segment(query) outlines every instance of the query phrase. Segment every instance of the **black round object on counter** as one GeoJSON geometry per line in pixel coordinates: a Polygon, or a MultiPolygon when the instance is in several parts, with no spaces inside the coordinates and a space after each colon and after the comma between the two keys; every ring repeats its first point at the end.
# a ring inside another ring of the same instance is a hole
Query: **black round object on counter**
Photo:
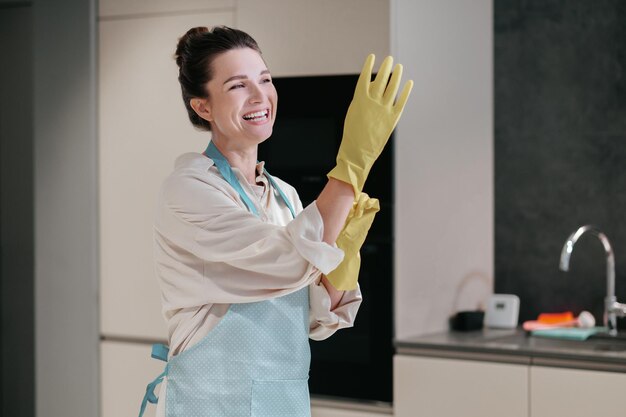
{"type": "Polygon", "coordinates": [[[451,317],[449,322],[451,330],[460,331],[467,331],[478,330],[483,328],[484,316],[485,315],[484,311],[477,310],[475,311],[462,311],[451,317]]]}

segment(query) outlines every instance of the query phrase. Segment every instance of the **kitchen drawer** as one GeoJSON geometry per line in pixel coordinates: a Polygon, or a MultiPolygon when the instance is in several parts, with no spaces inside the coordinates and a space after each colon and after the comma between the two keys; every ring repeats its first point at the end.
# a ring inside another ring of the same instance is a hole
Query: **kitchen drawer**
{"type": "Polygon", "coordinates": [[[394,409],[396,417],[447,417],[452,416],[475,417],[528,417],[528,366],[465,360],[395,355],[394,360],[394,409]]]}
{"type": "MultiPolygon", "coordinates": [[[[104,341],[100,343],[101,349],[101,385],[100,389],[101,395],[101,417],[137,416],[148,383],[150,382],[164,370],[166,363],[161,361],[151,358],[151,344],[142,344],[104,341]]],[[[156,406],[148,403],[144,417],[151,417],[155,416],[156,406]]],[[[158,397],[159,386],[155,391],[158,397]]]]}
{"type": "Polygon", "coordinates": [[[626,413],[626,401],[623,396],[626,385],[626,374],[622,373],[569,369],[565,369],[537,366],[532,366],[530,370],[530,399],[531,417],[551,417],[556,416],[579,417],[597,416],[608,417],[623,417],[626,413]]]}

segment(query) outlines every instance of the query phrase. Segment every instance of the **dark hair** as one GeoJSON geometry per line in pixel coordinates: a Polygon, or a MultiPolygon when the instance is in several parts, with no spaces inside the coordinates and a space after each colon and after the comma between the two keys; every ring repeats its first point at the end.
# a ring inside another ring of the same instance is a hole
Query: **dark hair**
{"type": "Polygon", "coordinates": [[[191,98],[208,98],[208,92],[205,85],[213,78],[213,71],[211,65],[214,59],[220,54],[233,49],[244,48],[250,48],[261,54],[261,51],[256,41],[248,34],[240,30],[224,26],[216,26],[211,29],[204,27],[195,27],[187,31],[178,41],[175,55],[175,59],[179,69],[178,79],[181,86],[183,100],[191,122],[197,129],[211,131],[209,122],[198,116],[189,103],[191,98]]]}

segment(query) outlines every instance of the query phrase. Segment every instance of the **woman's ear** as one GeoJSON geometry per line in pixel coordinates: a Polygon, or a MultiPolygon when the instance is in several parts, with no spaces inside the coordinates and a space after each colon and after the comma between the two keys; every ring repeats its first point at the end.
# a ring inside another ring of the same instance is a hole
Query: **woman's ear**
{"type": "Polygon", "coordinates": [[[211,112],[210,107],[207,99],[193,98],[189,100],[191,106],[198,115],[200,117],[208,122],[212,121],[212,116],[211,112]]]}

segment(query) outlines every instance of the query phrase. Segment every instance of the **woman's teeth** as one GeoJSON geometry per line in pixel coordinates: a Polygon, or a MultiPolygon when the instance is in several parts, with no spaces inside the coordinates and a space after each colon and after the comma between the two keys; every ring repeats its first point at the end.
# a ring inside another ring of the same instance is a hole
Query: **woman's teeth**
{"type": "Polygon", "coordinates": [[[256,121],[266,119],[268,116],[268,110],[263,110],[265,111],[261,111],[244,115],[243,117],[245,120],[249,120],[256,121]]]}

